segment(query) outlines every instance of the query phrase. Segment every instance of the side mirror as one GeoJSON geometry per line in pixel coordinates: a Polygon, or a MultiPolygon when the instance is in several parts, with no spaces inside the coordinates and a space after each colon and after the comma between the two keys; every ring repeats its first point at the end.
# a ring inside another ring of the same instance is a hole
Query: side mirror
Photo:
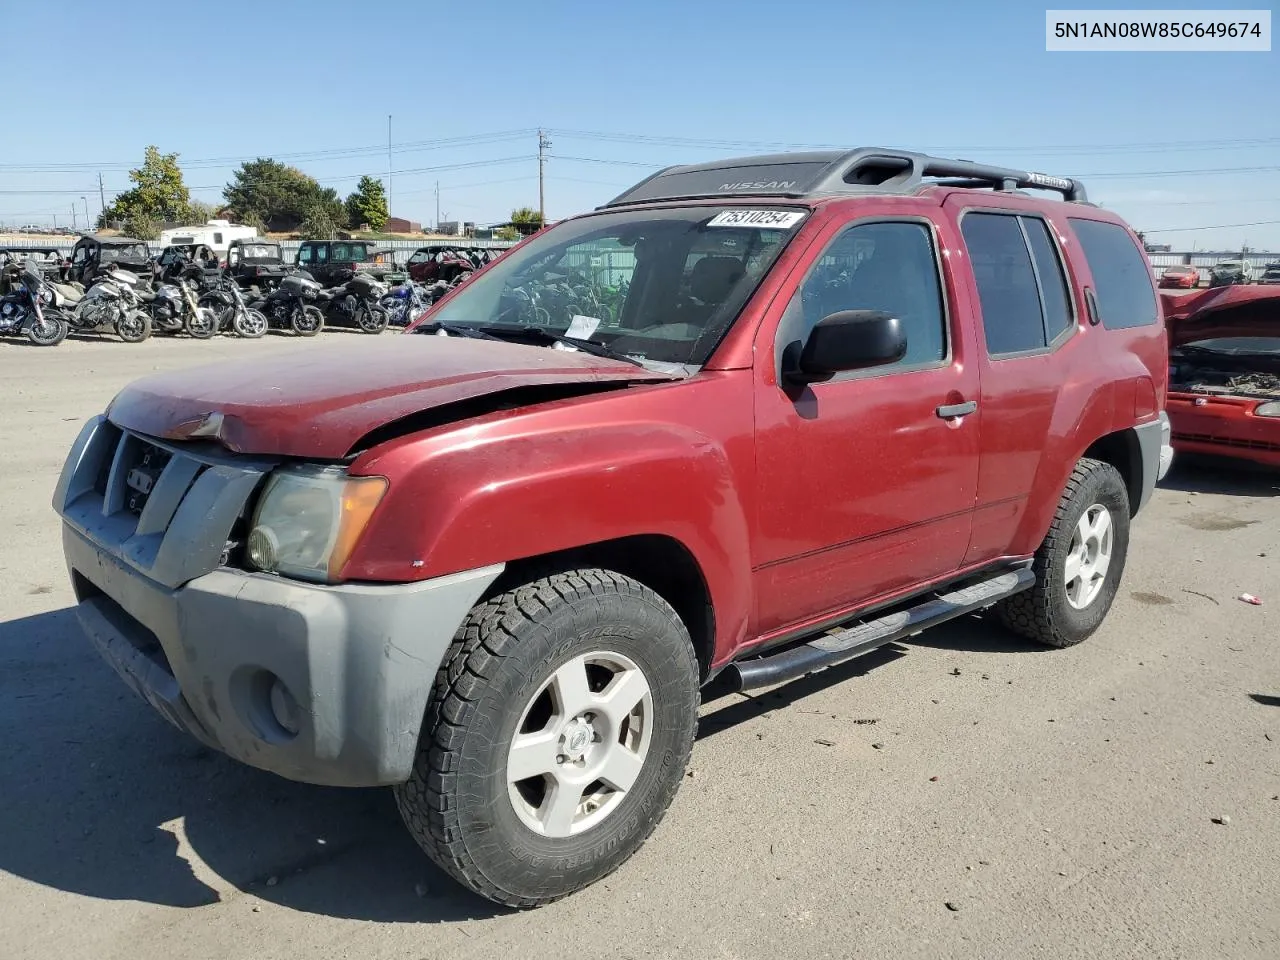
{"type": "Polygon", "coordinates": [[[906,353],[907,343],[900,319],[881,311],[865,310],[850,310],[828,315],[815,325],[802,347],[796,350],[797,344],[788,349],[784,366],[784,378],[792,382],[805,383],[825,380],[838,373],[899,362],[906,353]]]}

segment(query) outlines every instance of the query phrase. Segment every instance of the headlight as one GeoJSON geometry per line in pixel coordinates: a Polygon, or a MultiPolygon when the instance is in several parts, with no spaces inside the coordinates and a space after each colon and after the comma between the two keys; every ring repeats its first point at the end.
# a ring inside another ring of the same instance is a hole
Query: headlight
{"type": "Polygon", "coordinates": [[[1262,404],[1257,407],[1254,412],[1256,416],[1271,417],[1280,417],[1280,401],[1271,401],[1262,404]]]}
{"type": "Polygon", "coordinates": [[[271,475],[256,507],[246,549],[249,564],[254,568],[309,581],[334,582],[388,487],[386,479],[379,477],[349,477],[344,469],[337,467],[280,468],[271,475]]]}

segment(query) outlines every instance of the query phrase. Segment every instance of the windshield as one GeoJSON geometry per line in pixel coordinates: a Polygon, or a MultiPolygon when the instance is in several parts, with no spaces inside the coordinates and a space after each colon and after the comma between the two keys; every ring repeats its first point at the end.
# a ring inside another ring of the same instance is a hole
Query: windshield
{"type": "Polygon", "coordinates": [[[269,244],[244,244],[239,247],[239,256],[243,259],[282,259],[281,246],[269,244]]]}
{"type": "Polygon", "coordinates": [[[365,244],[345,243],[334,243],[331,248],[330,259],[334,261],[344,261],[359,262],[366,260],[366,248],[365,244]]]}
{"type": "Polygon", "coordinates": [[[808,214],[800,208],[700,206],[655,210],[610,212],[567,222],[526,242],[465,286],[426,321],[495,329],[531,326],[600,344],[638,360],[699,366],[705,363],[760,281],[808,214]]]}
{"type": "Polygon", "coordinates": [[[1265,354],[1280,357],[1280,337],[1226,337],[1200,340],[1187,344],[1186,347],[1229,355],[1252,355],[1265,354]]]}
{"type": "Polygon", "coordinates": [[[149,252],[146,246],[142,244],[134,245],[103,245],[100,249],[100,260],[107,262],[121,260],[134,262],[148,260],[149,252]]]}

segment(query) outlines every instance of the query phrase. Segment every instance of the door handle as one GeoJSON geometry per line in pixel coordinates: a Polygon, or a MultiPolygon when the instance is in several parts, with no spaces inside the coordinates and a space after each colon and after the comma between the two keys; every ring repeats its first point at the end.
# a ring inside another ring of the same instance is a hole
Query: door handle
{"type": "Polygon", "coordinates": [[[939,418],[948,419],[956,418],[964,416],[974,412],[977,408],[977,402],[972,400],[961,403],[941,405],[936,408],[936,413],[939,418]]]}

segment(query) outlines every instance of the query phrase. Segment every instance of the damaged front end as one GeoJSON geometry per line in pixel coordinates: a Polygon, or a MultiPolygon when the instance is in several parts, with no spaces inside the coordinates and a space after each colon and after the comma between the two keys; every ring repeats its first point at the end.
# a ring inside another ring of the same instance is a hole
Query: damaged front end
{"type": "Polygon", "coordinates": [[[1233,287],[1180,298],[1166,297],[1165,306],[1171,341],[1168,407],[1174,448],[1180,451],[1236,458],[1280,469],[1280,289],[1233,287]]]}

